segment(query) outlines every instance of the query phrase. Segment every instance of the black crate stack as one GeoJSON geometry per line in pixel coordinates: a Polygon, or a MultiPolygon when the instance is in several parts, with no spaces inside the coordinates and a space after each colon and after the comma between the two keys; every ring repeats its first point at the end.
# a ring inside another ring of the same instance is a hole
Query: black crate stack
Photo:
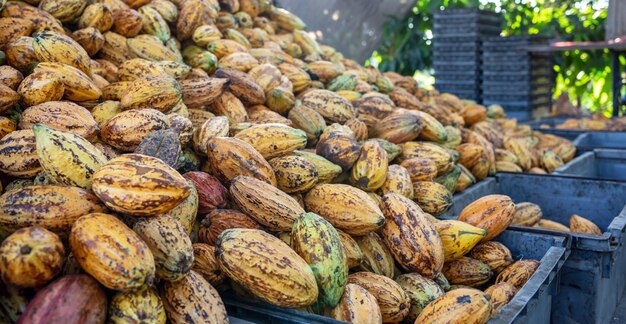
{"type": "Polygon", "coordinates": [[[433,31],[434,43],[433,61],[435,78],[435,87],[441,92],[453,93],[463,99],[469,99],[481,103],[481,71],[482,51],[481,42],[484,37],[491,37],[499,35],[501,31],[502,18],[498,13],[476,9],[448,9],[434,13],[433,31]]]}
{"type": "Polygon", "coordinates": [[[553,62],[551,53],[531,53],[525,50],[524,46],[548,44],[548,39],[536,36],[525,35],[518,36],[487,38],[483,40],[483,64],[482,97],[484,105],[497,104],[501,105],[506,109],[507,113],[511,112],[517,118],[531,118],[533,110],[538,109],[549,111],[552,104],[552,94],[554,82],[553,62]]]}

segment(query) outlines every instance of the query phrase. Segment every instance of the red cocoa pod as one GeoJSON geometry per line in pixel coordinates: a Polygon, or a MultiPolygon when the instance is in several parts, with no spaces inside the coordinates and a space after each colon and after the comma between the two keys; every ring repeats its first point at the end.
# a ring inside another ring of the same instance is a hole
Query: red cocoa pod
{"type": "Polygon", "coordinates": [[[224,207],[226,205],[228,197],[228,190],[222,185],[218,179],[205,172],[199,171],[192,171],[184,174],[183,177],[193,182],[197,190],[199,202],[198,214],[206,214],[218,208],[224,207]]]}
{"type": "Polygon", "coordinates": [[[253,219],[245,214],[235,210],[225,209],[216,209],[209,213],[201,222],[198,236],[200,242],[206,243],[215,246],[219,235],[226,229],[239,228],[259,229],[262,230],[262,226],[253,219]]]}
{"type": "Polygon", "coordinates": [[[39,291],[29,303],[18,321],[18,324],[35,323],[62,323],[66,324],[93,323],[105,323],[107,312],[107,298],[103,290],[96,280],[87,275],[78,274],[80,275],[67,275],[53,282],[39,291]]]}

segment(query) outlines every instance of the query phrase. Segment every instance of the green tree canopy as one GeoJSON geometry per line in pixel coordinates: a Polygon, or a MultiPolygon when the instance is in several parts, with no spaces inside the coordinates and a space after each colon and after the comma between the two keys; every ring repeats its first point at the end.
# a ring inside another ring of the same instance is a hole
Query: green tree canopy
{"type": "MultiPolygon", "coordinates": [[[[373,55],[370,61],[384,71],[395,71],[407,75],[412,75],[417,71],[429,71],[432,66],[432,54],[431,47],[433,39],[432,29],[433,12],[444,8],[477,7],[502,13],[504,20],[503,35],[538,34],[565,41],[604,41],[607,1],[597,0],[432,0],[418,0],[410,13],[405,18],[390,18],[384,28],[385,39],[383,45],[373,55]]],[[[611,110],[611,84],[610,57],[607,51],[594,51],[586,52],[573,51],[555,53],[555,64],[556,80],[554,96],[558,96],[566,91],[575,102],[594,111],[601,111],[608,114],[611,110]]]]}

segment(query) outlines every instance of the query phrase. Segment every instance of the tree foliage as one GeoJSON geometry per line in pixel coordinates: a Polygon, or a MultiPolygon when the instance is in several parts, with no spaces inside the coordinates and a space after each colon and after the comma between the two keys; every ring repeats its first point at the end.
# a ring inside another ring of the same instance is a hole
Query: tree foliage
{"type": "MultiPolygon", "coordinates": [[[[443,8],[476,7],[501,12],[504,18],[503,35],[532,34],[539,34],[563,41],[604,41],[605,23],[607,13],[606,4],[596,0],[429,0],[417,0],[415,6],[407,16],[402,18],[390,18],[384,28],[385,40],[379,50],[374,53],[372,61],[377,61],[379,69],[411,75],[420,70],[430,70],[432,66],[432,32],[433,12],[443,8]]],[[[609,51],[592,51],[586,52],[573,51],[555,53],[555,72],[556,78],[555,97],[566,91],[576,103],[595,111],[610,111],[611,76],[609,51]]]]}

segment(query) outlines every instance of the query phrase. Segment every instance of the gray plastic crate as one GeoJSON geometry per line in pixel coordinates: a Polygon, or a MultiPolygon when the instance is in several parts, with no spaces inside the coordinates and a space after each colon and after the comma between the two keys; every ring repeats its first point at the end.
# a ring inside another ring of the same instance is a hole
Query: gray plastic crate
{"type": "Polygon", "coordinates": [[[577,150],[584,151],[592,151],[595,149],[613,149],[626,150],[626,132],[601,132],[588,132],[582,135],[576,139],[573,143],[577,148],[577,150]]]}
{"type": "MultiPolygon", "coordinates": [[[[626,284],[626,234],[626,183],[622,182],[573,177],[524,174],[498,173],[494,179],[488,179],[472,190],[454,196],[452,208],[443,216],[453,218],[461,212],[463,208],[480,197],[490,194],[502,194],[510,196],[515,202],[532,202],[541,206],[544,218],[569,225],[569,217],[574,213],[589,219],[599,226],[604,232],[602,236],[572,233],[572,251],[562,270],[559,296],[553,302],[552,319],[554,323],[608,323],[624,291],[626,284]]],[[[510,228],[528,232],[559,235],[564,233],[537,228],[511,226],[510,228]]]]}
{"type": "MultiPolygon", "coordinates": [[[[537,233],[529,233],[512,230],[507,230],[495,239],[508,247],[515,259],[535,259],[541,262],[540,266],[529,280],[517,293],[510,303],[504,306],[488,323],[520,323],[537,324],[550,322],[551,303],[557,298],[560,271],[569,254],[570,241],[567,236],[556,236],[537,233]]],[[[248,300],[242,301],[231,295],[224,295],[223,300],[227,308],[228,313],[239,318],[257,323],[342,323],[333,319],[296,310],[278,307],[259,301],[248,300]]]]}
{"type": "Polygon", "coordinates": [[[586,152],[555,171],[555,174],[591,178],[626,181],[626,151],[616,150],[604,150],[600,149],[592,152],[586,152]]]}

